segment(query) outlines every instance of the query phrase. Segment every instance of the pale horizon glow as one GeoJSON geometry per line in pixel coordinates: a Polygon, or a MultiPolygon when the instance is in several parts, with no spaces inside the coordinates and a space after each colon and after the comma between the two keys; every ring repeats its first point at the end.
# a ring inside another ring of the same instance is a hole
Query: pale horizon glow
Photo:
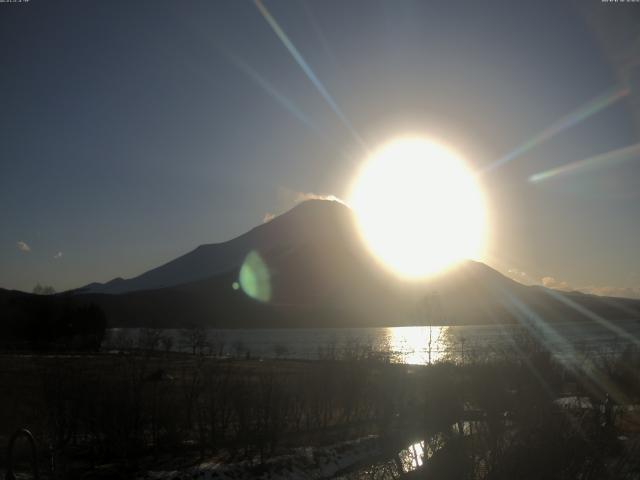
{"type": "Polygon", "coordinates": [[[474,176],[461,158],[456,153],[432,141],[416,137],[397,139],[384,145],[367,159],[357,176],[348,202],[355,212],[359,229],[365,243],[374,256],[386,267],[402,277],[416,279],[436,274],[464,259],[480,259],[485,246],[486,218],[484,198],[474,176]]]}

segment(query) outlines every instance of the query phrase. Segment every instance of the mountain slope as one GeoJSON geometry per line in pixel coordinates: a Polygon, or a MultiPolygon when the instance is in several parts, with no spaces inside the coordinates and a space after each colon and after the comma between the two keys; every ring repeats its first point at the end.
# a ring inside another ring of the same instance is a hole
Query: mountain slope
{"type": "Polygon", "coordinates": [[[328,239],[335,229],[344,230],[351,221],[351,210],[338,202],[313,200],[301,203],[293,209],[267,223],[263,224],[232,240],[216,244],[201,245],[194,250],[163,265],[128,280],[118,278],[104,284],[93,283],[80,289],[85,293],[120,293],[161,288],[183,284],[207,278],[239,267],[249,252],[253,250],[266,254],[278,249],[295,248],[309,242],[315,242],[328,239]]]}
{"type": "MultiPolygon", "coordinates": [[[[329,281],[320,275],[309,282],[296,282],[290,277],[291,271],[283,270],[273,278],[274,299],[269,302],[258,302],[232,287],[238,272],[232,271],[205,280],[163,289],[132,292],[118,295],[104,294],[78,295],[83,301],[100,304],[113,326],[182,327],[192,325],[226,328],[318,327],[354,327],[424,325],[512,323],[539,324],[536,318],[547,323],[593,321],[583,310],[611,322],[640,317],[640,301],[552,291],[543,287],[527,286],[516,283],[481,263],[465,262],[446,275],[423,284],[409,286],[396,280],[385,281],[356,273],[341,281],[329,281]],[[297,286],[290,290],[291,282],[297,286]]],[[[296,268],[296,279],[305,278],[318,270],[313,264],[303,263],[296,268]]]]}
{"type": "Polygon", "coordinates": [[[442,275],[418,282],[403,281],[381,267],[366,250],[356,231],[351,211],[341,203],[315,200],[302,203],[286,213],[228,242],[201,246],[181,257],[131,279],[115,279],[105,284],[91,284],[81,289],[64,294],[65,301],[96,303],[103,308],[112,326],[184,327],[188,324],[232,328],[354,326],[392,326],[430,324],[449,324],[524,323],[619,320],[640,317],[640,301],[559,292],[536,286],[525,286],[511,280],[484,264],[470,261],[462,262],[442,275]],[[251,294],[251,282],[262,282],[268,291],[267,301],[257,301],[233,284],[239,281],[243,263],[250,253],[258,258],[263,271],[250,271],[242,286],[251,294]]]}

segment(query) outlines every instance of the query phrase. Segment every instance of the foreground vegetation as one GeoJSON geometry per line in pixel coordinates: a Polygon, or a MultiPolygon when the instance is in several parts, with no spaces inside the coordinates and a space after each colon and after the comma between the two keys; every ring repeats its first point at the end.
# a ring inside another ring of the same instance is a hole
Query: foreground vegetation
{"type": "Polygon", "coordinates": [[[390,364],[357,348],[322,361],[260,360],[219,357],[194,348],[195,354],[134,350],[126,353],[33,355],[4,354],[0,356],[0,384],[4,386],[0,402],[0,435],[4,443],[14,430],[27,426],[37,438],[42,470],[55,478],[131,478],[148,469],[178,469],[208,458],[227,463],[244,460],[257,467],[297,446],[320,446],[374,434],[379,440],[379,447],[369,461],[342,473],[359,478],[391,478],[405,474],[422,478],[520,479],[635,478],[640,472],[639,415],[634,406],[640,404],[640,354],[630,347],[613,356],[593,358],[579,364],[562,364],[534,343],[520,343],[515,350],[488,359],[420,366],[390,364]],[[420,441],[425,451],[410,465],[398,454],[403,448],[420,441]]]}

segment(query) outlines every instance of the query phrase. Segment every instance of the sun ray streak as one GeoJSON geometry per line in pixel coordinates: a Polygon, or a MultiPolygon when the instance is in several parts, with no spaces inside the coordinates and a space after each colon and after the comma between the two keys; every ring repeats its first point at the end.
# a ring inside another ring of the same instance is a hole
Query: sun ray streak
{"type": "Polygon", "coordinates": [[[334,67],[336,67],[338,62],[326,36],[320,26],[307,1],[303,0],[302,3],[304,10],[315,33],[319,41],[320,42],[327,57],[330,60],[334,67]]]}
{"type": "Polygon", "coordinates": [[[539,145],[545,142],[566,130],[578,124],[629,95],[630,90],[627,86],[616,86],[596,97],[572,112],[559,119],[543,130],[501,158],[485,167],[481,171],[481,173],[491,171],[508,163],[539,145]]]}
{"type": "Polygon", "coordinates": [[[325,137],[327,137],[312,120],[305,114],[301,110],[295,103],[279,91],[267,80],[239,57],[228,52],[223,52],[226,57],[241,71],[249,77],[268,94],[295,117],[315,132],[325,137]]]}
{"type": "Polygon", "coordinates": [[[565,295],[550,289],[546,288],[541,290],[553,298],[575,310],[594,322],[622,338],[639,347],[640,347],[640,340],[636,338],[628,332],[585,307],[572,300],[565,295]]]}
{"type": "Polygon", "coordinates": [[[577,161],[566,164],[558,167],[534,174],[529,177],[529,182],[536,183],[555,177],[570,174],[580,173],[618,164],[627,161],[640,158],[640,142],[636,144],[577,161]]]}
{"type": "MultiPolygon", "coordinates": [[[[531,372],[543,389],[548,398],[553,401],[557,398],[557,393],[555,393],[549,383],[545,378],[544,374],[538,370],[532,361],[528,358],[526,354],[518,345],[511,333],[511,331],[507,331],[504,326],[501,326],[504,335],[508,340],[514,350],[522,360],[527,369],[531,372]]],[[[562,413],[566,418],[574,427],[578,431],[584,436],[584,432],[582,426],[571,414],[563,410],[562,413]]],[[[570,366],[566,367],[571,371],[576,371],[570,366]]]]}
{"type": "Polygon", "coordinates": [[[519,357],[521,358],[526,366],[532,373],[544,389],[546,394],[552,399],[554,399],[555,395],[552,389],[547,381],[544,377],[527,357],[525,353],[516,342],[511,333],[501,326],[503,333],[505,337],[519,357]]]}
{"type": "MultiPolygon", "coordinates": [[[[516,353],[543,388],[545,392],[551,399],[555,398],[553,390],[542,374],[531,361],[525,354],[513,337],[513,331],[507,329],[504,325],[500,324],[499,325],[503,336],[509,343],[516,353]]],[[[497,298],[501,299],[503,304],[505,304],[505,300],[510,296],[499,286],[494,283],[491,287],[497,294],[497,298]]],[[[504,306],[508,309],[507,310],[512,311],[512,307],[508,304],[504,306]]],[[[530,329],[525,325],[526,330],[530,329]]],[[[517,314],[515,318],[520,318],[517,314]]]]}
{"type": "MultiPolygon", "coordinates": [[[[562,362],[569,371],[578,374],[578,378],[586,377],[602,392],[608,392],[617,403],[623,403],[627,401],[624,395],[594,364],[591,369],[587,368],[587,360],[583,354],[577,350],[572,344],[547,322],[515,296],[503,291],[503,296],[507,301],[505,305],[511,312],[548,351],[560,353],[562,362]]],[[[585,384],[586,388],[592,390],[589,385],[585,384]]]]}
{"type": "Polygon", "coordinates": [[[352,124],[336,103],[325,87],[313,71],[302,55],[291,41],[277,22],[264,5],[261,0],[253,0],[256,6],[269,25],[287,49],[296,62],[324,99],[329,105],[356,140],[365,150],[368,150],[364,141],[355,129],[352,124]]]}
{"type": "MultiPolygon", "coordinates": [[[[535,338],[551,352],[560,353],[565,367],[568,371],[574,373],[585,389],[596,397],[601,396],[603,392],[609,393],[617,403],[622,404],[628,401],[627,397],[616,385],[612,383],[607,375],[582,352],[577,350],[573,344],[535,311],[514,295],[495,284],[493,288],[504,306],[535,338]],[[562,342],[560,348],[552,343],[554,340],[562,342]]],[[[545,388],[549,388],[544,379],[508,333],[506,336],[519,354],[523,357],[524,362],[545,388]]],[[[543,289],[548,293],[562,295],[558,293],[543,289]]]]}
{"type": "MultiPolygon", "coordinates": [[[[329,145],[335,148],[336,144],[330,137],[324,129],[322,128],[300,109],[295,102],[278,90],[275,86],[243,60],[239,57],[226,50],[219,49],[220,53],[226,57],[235,67],[245,74],[272,98],[293,116],[299,120],[319,137],[329,145]]],[[[347,161],[352,161],[352,159],[343,149],[337,149],[338,153],[347,161]]]]}
{"type": "MultiPolygon", "coordinates": [[[[625,330],[593,312],[592,311],[567,297],[567,295],[558,291],[548,288],[541,288],[540,291],[582,314],[584,316],[606,329],[640,348],[640,340],[625,330]]],[[[538,284],[537,279],[526,274],[524,274],[527,281],[532,284],[538,284]]],[[[495,257],[494,260],[504,263],[495,257]]],[[[629,313],[626,308],[621,310],[629,313]]],[[[508,263],[513,264],[512,258],[508,263]]],[[[616,308],[621,308],[618,304],[616,308]]],[[[606,301],[604,296],[603,301],[606,301]]]]}
{"type": "Polygon", "coordinates": [[[519,299],[515,296],[503,290],[501,297],[507,300],[504,305],[536,339],[550,351],[555,351],[567,356],[570,363],[574,362],[577,357],[573,348],[567,340],[553,327],[519,299]]]}

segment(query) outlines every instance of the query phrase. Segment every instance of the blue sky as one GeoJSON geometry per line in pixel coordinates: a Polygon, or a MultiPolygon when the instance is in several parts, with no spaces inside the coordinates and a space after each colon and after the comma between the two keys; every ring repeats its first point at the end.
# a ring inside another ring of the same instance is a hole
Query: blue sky
{"type": "Polygon", "coordinates": [[[579,2],[302,1],[265,1],[265,5],[335,103],[331,105],[298,64],[252,1],[152,2],[31,2],[0,5],[0,133],[0,287],[31,290],[38,281],[61,290],[118,276],[131,277],[203,244],[230,239],[261,222],[266,214],[284,212],[304,193],[345,195],[364,153],[359,137],[370,149],[406,132],[429,136],[454,147],[478,170],[507,155],[564,116],[612,89],[629,88],[629,94],[561,131],[507,163],[484,174],[481,180],[491,208],[493,233],[491,265],[521,280],[589,291],[640,294],[640,160],[631,158],[535,183],[527,181],[532,174],[638,143],[636,53],[629,49],[640,6],[579,2]]]}

